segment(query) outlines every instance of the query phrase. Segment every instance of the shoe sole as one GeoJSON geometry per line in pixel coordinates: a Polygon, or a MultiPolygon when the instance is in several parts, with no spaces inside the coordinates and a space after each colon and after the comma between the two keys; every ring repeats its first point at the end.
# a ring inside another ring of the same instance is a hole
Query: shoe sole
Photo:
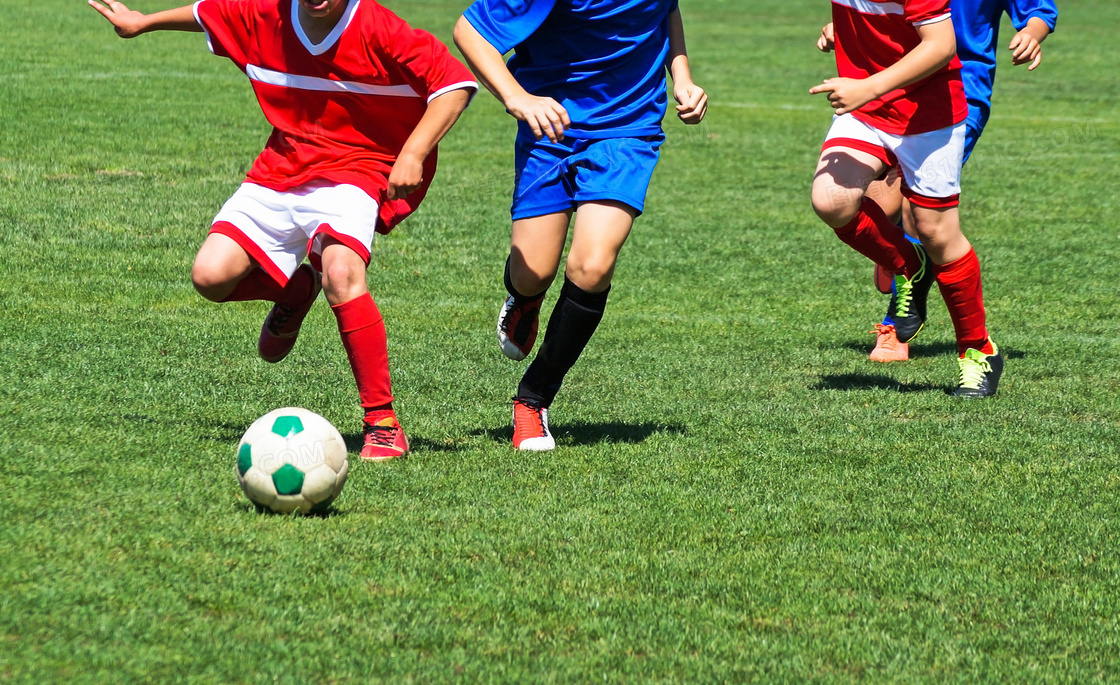
{"type": "Polygon", "coordinates": [[[528,356],[527,352],[520,349],[505,333],[502,326],[503,316],[506,311],[506,306],[504,302],[499,313],[498,322],[496,326],[496,330],[499,346],[504,356],[514,361],[522,361],[528,356]]]}
{"type": "MultiPolygon", "coordinates": [[[[925,323],[924,321],[912,335],[905,339],[902,338],[902,336],[898,336],[899,342],[909,344],[913,340],[914,340],[924,327],[925,323]]],[[[898,328],[896,323],[896,334],[897,336],[898,328]]]]}
{"type": "Polygon", "coordinates": [[[534,452],[550,451],[555,449],[555,443],[554,439],[538,438],[530,438],[521,442],[519,446],[515,446],[515,449],[522,451],[536,451],[534,452]]]}
{"type": "Polygon", "coordinates": [[[498,334],[498,340],[500,348],[504,356],[514,361],[522,361],[528,356],[504,336],[499,327],[498,334]]]}
{"type": "Polygon", "coordinates": [[[397,455],[373,456],[365,456],[359,455],[360,460],[370,462],[378,462],[387,461],[404,457],[408,454],[409,450],[407,450],[397,455]]]}

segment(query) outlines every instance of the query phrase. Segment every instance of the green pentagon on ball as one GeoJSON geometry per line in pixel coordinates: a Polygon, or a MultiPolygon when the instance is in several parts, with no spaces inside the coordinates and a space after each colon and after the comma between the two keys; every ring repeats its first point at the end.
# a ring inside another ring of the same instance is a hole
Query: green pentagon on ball
{"type": "Polygon", "coordinates": [[[291,464],[285,464],[271,475],[278,494],[283,495],[297,495],[301,492],[304,480],[304,474],[297,468],[291,464]]]}
{"type": "Polygon", "coordinates": [[[252,465],[251,452],[251,446],[248,444],[243,444],[239,450],[237,458],[237,467],[239,475],[243,477],[252,465]]]}
{"type": "Polygon", "coordinates": [[[288,438],[305,430],[303,424],[298,416],[280,416],[274,422],[271,431],[281,437],[288,438]]]}

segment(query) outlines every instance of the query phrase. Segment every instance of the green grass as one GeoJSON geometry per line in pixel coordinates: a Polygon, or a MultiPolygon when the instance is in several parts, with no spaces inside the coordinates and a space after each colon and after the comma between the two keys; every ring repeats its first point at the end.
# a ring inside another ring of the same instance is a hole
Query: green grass
{"type": "MultiPolygon", "coordinates": [[[[81,1],[44,0],[8,6],[0,33],[0,504],[0,680],[18,682],[667,682],[1088,682],[1120,679],[1118,518],[1120,398],[1118,293],[1120,144],[1114,38],[1120,7],[1069,5],[1034,74],[1001,62],[993,120],[965,174],[963,222],[983,261],[990,327],[1009,359],[998,399],[959,403],[943,393],[955,380],[951,325],[938,304],[907,365],[872,366],[867,331],[886,303],[871,289],[869,264],[837,241],[808,208],[808,185],[830,112],[806,90],[833,68],[812,46],[828,6],[807,0],[683,1],[696,77],[712,94],[710,118],[696,130],[673,123],[646,210],[623,254],[605,322],[551,412],[560,447],[550,455],[517,454],[509,447],[508,402],[523,367],[501,358],[492,336],[508,234],[512,123],[493,99],[481,95],[441,148],[441,174],[420,213],[375,246],[369,284],[388,322],[397,407],[415,448],[407,461],[355,467],[332,517],[259,516],[240,495],[233,474],[234,448],[244,427],[274,406],[299,405],[323,413],[353,440],[359,428],[355,389],[328,309],[317,304],[292,357],[274,367],[253,354],[263,304],[211,305],[192,292],[187,272],[210,219],[236,185],[269,133],[243,75],[209,54],[200,35],[166,34],[123,42],[81,1]]],[[[446,39],[465,2],[393,0],[391,8],[446,39]]]]}

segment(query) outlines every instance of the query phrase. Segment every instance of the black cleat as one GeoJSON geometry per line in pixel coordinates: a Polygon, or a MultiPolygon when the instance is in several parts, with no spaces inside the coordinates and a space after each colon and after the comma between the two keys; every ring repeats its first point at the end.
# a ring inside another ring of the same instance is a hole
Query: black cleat
{"type": "Polygon", "coordinates": [[[922,265],[910,280],[901,275],[895,275],[894,289],[886,315],[893,321],[899,342],[908,343],[919,333],[927,318],[927,304],[929,291],[935,279],[933,266],[922,246],[915,244],[914,248],[917,252],[922,265]]]}
{"type": "Polygon", "coordinates": [[[975,398],[988,397],[996,394],[1004,365],[1003,359],[993,341],[993,354],[987,355],[976,349],[967,349],[964,356],[959,359],[960,378],[958,386],[952,395],[956,397],[975,398]]]}

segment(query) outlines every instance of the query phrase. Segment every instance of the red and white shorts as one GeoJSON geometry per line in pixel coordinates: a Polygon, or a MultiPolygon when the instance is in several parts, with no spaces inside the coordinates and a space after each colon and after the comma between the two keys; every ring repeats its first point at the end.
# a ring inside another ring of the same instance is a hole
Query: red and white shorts
{"type": "Polygon", "coordinates": [[[959,205],[960,179],[966,135],[965,123],[921,134],[897,135],[883,132],[857,119],[850,113],[835,117],[823,146],[824,151],[833,148],[848,148],[874,155],[888,168],[899,165],[903,176],[903,194],[915,205],[930,208],[947,208],[959,205]]]}
{"type": "Polygon", "coordinates": [[[281,192],[251,183],[244,183],[227,201],[214,219],[211,232],[225,235],[234,240],[279,284],[284,285],[307,256],[315,269],[321,271],[322,239],[328,235],[354,250],[368,265],[379,210],[378,203],[357,186],[325,182],[309,184],[281,192]]]}

